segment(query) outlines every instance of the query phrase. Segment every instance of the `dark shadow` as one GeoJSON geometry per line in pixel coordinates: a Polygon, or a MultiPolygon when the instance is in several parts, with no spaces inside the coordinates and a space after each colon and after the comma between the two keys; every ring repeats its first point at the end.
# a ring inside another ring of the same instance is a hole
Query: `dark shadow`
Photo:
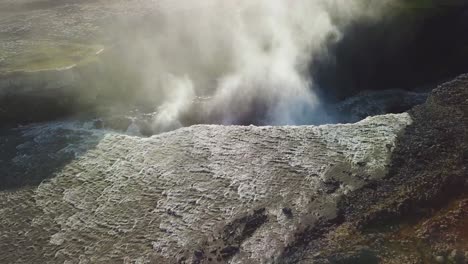
{"type": "Polygon", "coordinates": [[[0,96],[0,128],[5,127],[10,127],[13,125],[54,120],[69,116],[78,110],[75,100],[76,96],[71,95],[59,89],[54,89],[56,90],[45,92],[47,91],[39,90],[36,92],[3,94],[5,95],[0,96]]]}
{"type": "Polygon", "coordinates": [[[384,252],[390,248],[395,255],[409,256],[407,249],[411,248],[419,259],[432,259],[436,245],[443,245],[448,248],[456,248],[456,242],[460,232],[466,229],[466,223],[463,218],[451,217],[445,218],[444,224],[451,228],[438,229],[424,223],[438,222],[439,216],[455,210],[450,206],[467,197],[468,189],[468,75],[464,75],[443,85],[434,90],[425,104],[416,107],[409,112],[413,121],[398,138],[396,147],[392,154],[389,172],[386,178],[372,183],[342,200],[339,204],[347,223],[355,223],[359,231],[359,236],[367,239],[362,243],[377,252],[384,252]],[[406,245],[403,239],[411,239],[411,246],[406,245]],[[431,236],[425,237],[426,232],[430,232],[431,236]],[[394,240],[388,241],[388,236],[394,240]]]}
{"type": "MultiPolygon", "coordinates": [[[[413,121],[398,137],[390,160],[389,171],[386,178],[368,182],[366,186],[343,197],[338,204],[339,217],[333,221],[300,233],[282,254],[282,260],[287,260],[292,263],[301,259],[304,252],[323,251],[322,247],[328,243],[325,234],[330,234],[333,238],[338,226],[345,226],[344,230],[351,230],[357,241],[347,241],[351,237],[345,236],[346,241],[333,241],[325,254],[319,254],[315,257],[320,260],[326,259],[326,263],[380,263],[379,256],[383,257],[389,250],[396,256],[410,256],[406,249],[410,246],[400,239],[401,232],[406,232],[402,228],[414,225],[424,219],[432,217],[452,202],[468,194],[468,75],[464,75],[439,87],[433,91],[425,104],[415,107],[409,113],[413,121]]],[[[415,252],[421,256],[432,258],[434,251],[415,252]]],[[[453,243],[443,240],[430,240],[430,243],[440,242],[454,248],[453,243]]],[[[410,248],[414,251],[421,249],[421,244],[412,244],[410,248]]],[[[456,218],[450,218],[453,223],[443,223],[448,225],[456,223],[460,224],[456,218]]],[[[455,231],[443,229],[444,234],[455,231]]],[[[403,239],[415,239],[419,242],[415,236],[403,239]]],[[[459,228],[466,231],[466,225],[459,228]]]]}
{"type": "Polygon", "coordinates": [[[17,128],[0,128],[0,191],[17,189],[25,187],[37,186],[43,181],[52,177],[65,166],[97,145],[104,134],[96,130],[76,129],[61,122],[49,122],[51,123],[35,124],[17,128]]]}
{"type": "Polygon", "coordinates": [[[404,89],[413,91],[447,81],[459,75],[468,71],[468,19],[468,3],[461,1],[457,4],[447,5],[441,5],[446,1],[431,1],[443,3],[434,8],[401,10],[382,19],[377,22],[359,21],[347,27],[341,40],[329,49],[329,54],[313,62],[311,73],[318,85],[326,96],[331,99],[340,100],[364,90],[404,89]]]}
{"type": "Polygon", "coordinates": [[[356,252],[353,252],[353,254],[344,254],[335,256],[329,259],[329,262],[333,264],[377,264],[381,263],[381,259],[378,257],[376,253],[368,249],[362,249],[356,252]]]}
{"type": "MultiPolygon", "coordinates": [[[[468,75],[463,75],[452,81],[441,86],[434,90],[426,103],[413,109],[409,112],[413,121],[398,138],[397,145],[392,155],[388,177],[383,183],[366,189],[364,193],[356,196],[373,197],[372,203],[380,203],[392,200],[398,201],[397,206],[373,213],[363,223],[366,229],[373,230],[383,230],[391,226],[413,221],[429,215],[443,207],[449,202],[467,191],[466,181],[468,176],[468,123],[468,75]],[[398,193],[398,197],[393,196],[398,193]]],[[[355,200],[348,202],[347,206],[356,207],[355,200]]]]}

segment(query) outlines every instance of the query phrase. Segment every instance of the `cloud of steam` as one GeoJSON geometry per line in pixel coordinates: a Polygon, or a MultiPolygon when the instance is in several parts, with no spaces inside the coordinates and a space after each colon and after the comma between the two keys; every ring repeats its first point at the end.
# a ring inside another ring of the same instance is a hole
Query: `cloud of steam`
{"type": "Polygon", "coordinates": [[[343,28],[352,21],[372,17],[385,5],[385,1],[357,0],[237,0],[228,1],[211,0],[155,0],[153,11],[141,21],[133,23],[126,35],[124,55],[127,63],[138,70],[143,88],[142,96],[153,99],[159,106],[159,112],[154,121],[155,130],[162,131],[193,123],[248,124],[290,125],[320,123],[325,118],[320,109],[320,102],[314,91],[313,79],[309,72],[312,59],[327,52],[327,46],[341,38],[343,28]]]}

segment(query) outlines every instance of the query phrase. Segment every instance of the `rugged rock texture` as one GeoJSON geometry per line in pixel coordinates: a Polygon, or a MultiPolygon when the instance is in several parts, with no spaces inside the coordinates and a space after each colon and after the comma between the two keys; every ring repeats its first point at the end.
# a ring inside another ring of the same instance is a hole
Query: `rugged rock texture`
{"type": "Polygon", "coordinates": [[[297,248],[293,249],[296,259],[308,264],[312,259],[318,263],[466,263],[468,259],[468,242],[467,227],[468,161],[468,76],[464,75],[435,89],[426,104],[416,107],[410,112],[413,122],[398,139],[396,148],[392,155],[392,160],[389,173],[382,181],[368,186],[342,200],[339,207],[342,211],[343,222],[321,238],[310,237],[314,232],[303,234],[310,242],[302,254],[298,253],[297,248]]]}
{"type": "MultiPolygon", "coordinates": [[[[325,221],[331,221],[337,217],[337,203],[342,197],[370,182],[380,179],[385,175],[391,152],[398,134],[412,121],[407,114],[370,118],[357,124],[315,127],[240,127],[196,126],[149,138],[140,138],[106,133],[100,137],[88,136],[87,141],[98,143],[50,175],[50,179],[40,184],[37,188],[27,187],[15,190],[6,190],[1,193],[2,263],[27,263],[34,259],[41,262],[87,261],[105,263],[127,261],[151,261],[158,263],[219,261],[237,263],[270,261],[279,257],[284,248],[295,240],[294,234],[325,221]]],[[[50,136],[51,131],[43,127],[24,128],[23,137],[32,136],[34,141],[17,146],[18,154],[9,161],[19,169],[23,166],[33,170],[30,175],[45,165],[29,162],[36,155],[55,155],[47,150],[59,153],[52,160],[60,159],[67,153],[83,145],[73,143],[62,149],[57,149],[55,136],[50,136]],[[33,152],[42,147],[42,154],[33,152]]],[[[64,126],[53,129],[52,133],[63,134],[64,126]]]]}
{"type": "Polygon", "coordinates": [[[77,129],[76,124],[62,123],[25,127],[12,131],[1,144],[17,150],[15,155],[3,159],[2,174],[17,170],[15,177],[32,177],[41,172],[45,181],[24,182],[22,188],[4,188],[0,194],[1,212],[0,262],[11,263],[109,263],[347,263],[432,263],[436,261],[452,261],[446,263],[463,263],[468,246],[466,196],[468,76],[463,76],[433,91],[427,103],[406,114],[373,117],[355,124],[312,127],[243,127],[195,126],[148,138],[131,137],[108,131],[91,129],[87,123],[77,129]]]}

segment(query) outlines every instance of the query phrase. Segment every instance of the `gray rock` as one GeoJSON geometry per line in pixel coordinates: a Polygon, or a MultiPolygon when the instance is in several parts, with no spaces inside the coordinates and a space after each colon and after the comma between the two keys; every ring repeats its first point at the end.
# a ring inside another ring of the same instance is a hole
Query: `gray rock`
{"type": "MultiPolygon", "coordinates": [[[[373,117],[352,125],[340,125],[292,127],[252,127],[195,126],[147,138],[132,137],[104,131],[95,146],[83,152],[53,173],[52,177],[34,189],[27,188],[13,192],[5,191],[0,193],[2,239],[0,245],[3,253],[0,260],[9,263],[23,263],[31,260],[63,262],[77,260],[105,263],[121,261],[172,263],[176,260],[218,259],[232,263],[259,262],[275,259],[294,238],[294,233],[337,217],[337,202],[343,197],[365,185],[367,181],[380,179],[385,176],[391,152],[387,145],[394,145],[398,134],[412,121],[408,114],[373,117]],[[326,183],[332,181],[340,184],[330,193],[326,183]],[[294,213],[292,218],[283,216],[284,208],[289,208],[294,213]],[[30,226],[14,224],[26,219],[30,226]]],[[[43,153],[47,155],[47,134],[42,133],[43,129],[27,128],[29,135],[41,138],[43,153]]],[[[78,145],[65,147],[72,152],[78,145]]]]}

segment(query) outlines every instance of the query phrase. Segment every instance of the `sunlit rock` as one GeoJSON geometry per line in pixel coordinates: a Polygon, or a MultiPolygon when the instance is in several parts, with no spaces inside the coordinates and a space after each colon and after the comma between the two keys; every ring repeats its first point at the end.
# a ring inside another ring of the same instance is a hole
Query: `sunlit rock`
{"type": "MultiPolygon", "coordinates": [[[[330,221],[337,217],[337,200],[370,182],[378,180],[385,176],[396,138],[412,120],[407,113],[369,118],[356,124],[294,127],[253,127],[195,126],[147,138],[132,137],[113,133],[103,133],[101,139],[94,134],[84,135],[97,144],[83,152],[77,143],[66,146],[67,151],[77,151],[77,156],[55,171],[49,180],[43,182],[33,191],[28,189],[1,193],[3,213],[4,236],[3,243],[27,245],[31,240],[39,243],[34,253],[60,262],[79,259],[86,262],[151,261],[170,263],[176,260],[218,259],[238,263],[267,261],[278,257],[294,238],[294,233],[313,227],[317,222],[330,221]],[[33,212],[26,218],[32,223],[27,232],[14,226],[19,216],[13,212],[17,206],[26,206],[33,212]],[[45,239],[37,242],[38,236],[45,239]]],[[[44,150],[55,141],[46,139],[59,131],[70,136],[84,130],[73,131],[73,126],[66,127],[62,125],[54,128],[27,128],[25,134],[33,137],[44,150]]],[[[6,256],[20,258],[21,250],[6,256]]]]}

